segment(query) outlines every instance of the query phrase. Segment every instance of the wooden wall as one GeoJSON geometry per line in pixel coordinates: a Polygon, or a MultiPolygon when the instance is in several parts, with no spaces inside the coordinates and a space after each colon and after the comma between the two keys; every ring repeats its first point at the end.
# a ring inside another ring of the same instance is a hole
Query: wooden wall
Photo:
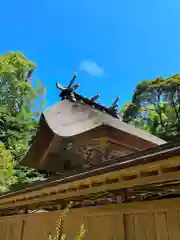
{"type": "MultiPolygon", "coordinates": [[[[74,240],[74,236],[79,230],[82,223],[84,224],[87,230],[86,240],[162,240],[176,240],[180,239],[180,199],[172,199],[170,200],[163,200],[147,202],[129,203],[115,205],[111,205],[99,207],[93,207],[77,209],[71,211],[65,220],[64,229],[68,236],[67,240],[74,240]]],[[[55,233],[55,224],[57,219],[59,218],[60,212],[56,210],[56,212],[29,214],[31,215],[22,215],[7,217],[0,217],[0,240],[46,240],[49,232],[55,233]]]]}

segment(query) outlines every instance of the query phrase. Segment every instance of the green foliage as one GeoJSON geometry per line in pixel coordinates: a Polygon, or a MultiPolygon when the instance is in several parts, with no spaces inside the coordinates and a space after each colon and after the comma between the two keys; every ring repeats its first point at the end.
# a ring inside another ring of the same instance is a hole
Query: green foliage
{"type": "Polygon", "coordinates": [[[40,102],[40,107],[44,102],[44,97],[45,89],[38,83],[37,87],[33,88],[32,85],[32,75],[35,69],[36,65],[32,62],[27,59],[22,53],[16,52],[11,52],[0,56],[0,127],[1,139],[6,145],[9,148],[15,153],[12,153],[16,156],[16,160],[20,160],[26,151],[30,141],[35,132],[37,124],[36,118],[39,114],[39,111],[31,111],[37,108],[37,103],[40,102]]]}
{"type": "MultiPolygon", "coordinates": [[[[27,151],[36,131],[38,122],[37,121],[41,108],[44,106],[45,90],[38,81],[35,87],[32,86],[32,80],[33,74],[35,70],[36,65],[32,62],[27,59],[22,53],[18,52],[10,52],[0,56],[0,139],[5,145],[8,150],[10,150],[16,163],[19,163],[27,151]]],[[[30,182],[38,179],[42,179],[44,177],[33,170],[27,170],[27,169],[16,164],[15,171],[15,175],[19,182],[30,182]]]]}
{"type": "Polygon", "coordinates": [[[132,102],[125,104],[121,111],[123,121],[130,123],[151,133],[168,141],[171,141],[180,137],[180,79],[180,75],[177,74],[173,76],[166,79],[159,77],[154,80],[150,80],[142,81],[137,85],[132,98],[132,102]]]}
{"type": "MultiPolygon", "coordinates": [[[[72,202],[70,202],[66,208],[62,212],[59,219],[56,223],[56,235],[53,237],[51,233],[48,236],[48,240],[66,240],[67,238],[66,234],[64,233],[63,232],[63,223],[65,219],[65,218],[69,212],[71,207],[72,207],[72,202]]],[[[76,235],[74,240],[83,240],[85,236],[85,231],[86,233],[84,226],[85,225],[81,225],[80,230],[76,235]]]]}
{"type": "Polygon", "coordinates": [[[10,186],[13,184],[14,184],[17,182],[17,178],[15,175],[15,169],[14,171],[15,162],[13,161],[13,157],[10,151],[5,148],[4,144],[1,143],[0,146],[0,191],[3,192],[8,191],[10,186]]]}

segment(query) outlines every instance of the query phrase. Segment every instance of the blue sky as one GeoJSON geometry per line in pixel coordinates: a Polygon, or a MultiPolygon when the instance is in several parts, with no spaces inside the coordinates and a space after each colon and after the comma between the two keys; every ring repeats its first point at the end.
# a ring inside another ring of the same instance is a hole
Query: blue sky
{"type": "Polygon", "coordinates": [[[118,94],[121,98],[121,105],[126,101],[130,100],[133,91],[137,83],[141,80],[152,79],[158,76],[166,77],[176,73],[180,73],[180,0],[113,0],[109,1],[105,0],[53,0],[49,1],[45,0],[32,0],[29,2],[21,0],[2,0],[0,19],[1,24],[0,37],[0,53],[17,50],[21,51],[30,59],[37,63],[36,78],[40,79],[47,89],[47,102],[48,106],[53,104],[58,101],[58,90],[54,87],[57,81],[63,84],[67,84],[74,72],[78,72],[77,82],[82,83],[79,92],[89,97],[97,93],[101,93],[100,101],[104,104],[109,105],[118,94]]]}

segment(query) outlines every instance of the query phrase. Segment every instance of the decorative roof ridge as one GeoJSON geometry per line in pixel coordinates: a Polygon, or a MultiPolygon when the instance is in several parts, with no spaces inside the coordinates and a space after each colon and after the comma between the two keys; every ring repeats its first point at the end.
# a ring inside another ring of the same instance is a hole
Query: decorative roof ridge
{"type": "Polygon", "coordinates": [[[119,119],[120,115],[118,111],[118,105],[119,97],[116,97],[115,101],[113,103],[110,107],[107,107],[96,102],[96,101],[100,96],[100,94],[98,94],[94,96],[91,98],[90,99],[76,93],[75,90],[79,88],[80,84],[79,83],[74,85],[73,85],[75,80],[77,76],[76,72],[73,77],[67,87],[62,86],[60,83],[56,83],[56,86],[61,92],[59,96],[61,99],[62,100],[66,100],[64,99],[74,102],[76,102],[90,106],[95,109],[105,113],[112,116],[112,117],[117,118],[119,119]]]}

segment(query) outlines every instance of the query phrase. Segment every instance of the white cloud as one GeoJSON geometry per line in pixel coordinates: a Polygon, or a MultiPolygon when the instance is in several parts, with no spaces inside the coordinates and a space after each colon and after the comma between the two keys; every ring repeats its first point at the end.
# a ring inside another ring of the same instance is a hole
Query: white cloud
{"type": "Polygon", "coordinates": [[[84,71],[88,73],[89,75],[94,76],[102,76],[104,75],[104,71],[103,68],[102,68],[95,62],[91,60],[83,60],[80,64],[79,68],[80,68],[81,71],[84,71]]]}

